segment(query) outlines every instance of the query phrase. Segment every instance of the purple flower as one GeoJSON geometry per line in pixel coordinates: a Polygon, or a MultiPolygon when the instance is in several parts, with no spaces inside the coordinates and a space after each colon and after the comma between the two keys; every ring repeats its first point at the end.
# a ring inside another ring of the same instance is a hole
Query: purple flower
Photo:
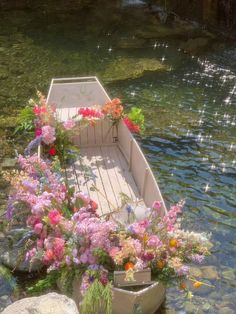
{"type": "Polygon", "coordinates": [[[145,261],[151,261],[154,257],[153,253],[149,252],[144,252],[142,255],[142,260],[145,261]]]}
{"type": "Polygon", "coordinates": [[[205,258],[205,256],[203,255],[198,254],[194,254],[190,256],[190,259],[194,262],[199,264],[203,263],[203,262],[205,258]]]}
{"type": "Polygon", "coordinates": [[[65,261],[68,267],[69,266],[71,265],[71,260],[70,256],[67,255],[65,258],[65,261]]]}
{"type": "Polygon", "coordinates": [[[133,209],[131,205],[127,205],[126,208],[126,209],[129,215],[133,210],[133,209]]]}
{"type": "Polygon", "coordinates": [[[31,151],[35,148],[39,146],[42,140],[42,136],[39,136],[37,137],[30,142],[24,151],[24,154],[27,155],[25,156],[30,155],[31,151]]]}
{"type": "Polygon", "coordinates": [[[176,271],[177,275],[180,276],[186,276],[189,272],[189,267],[185,265],[182,266],[178,269],[176,271]]]}
{"type": "Polygon", "coordinates": [[[11,220],[13,216],[14,209],[14,205],[13,205],[15,200],[13,196],[11,195],[10,194],[8,198],[7,207],[6,216],[7,220],[11,220]]]}

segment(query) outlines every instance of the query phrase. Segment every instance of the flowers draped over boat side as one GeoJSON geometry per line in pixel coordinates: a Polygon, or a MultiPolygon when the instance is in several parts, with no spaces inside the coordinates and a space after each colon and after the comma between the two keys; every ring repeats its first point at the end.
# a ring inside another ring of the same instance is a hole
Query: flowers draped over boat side
{"type": "Polygon", "coordinates": [[[28,145],[25,150],[25,154],[29,155],[40,145],[42,145],[43,151],[48,157],[51,157],[57,155],[62,163],[73,159],[78,152],[78,147],[73,142],[73,138],[79,135],[84,128],[91,127],[95,125],[98,120],[108,119],[114,124],[122,119],[131,132],[136,133],[142,133],[144,130],[144,116],[141,109],[134,107],[126,114],[120,99],[115,98],[102,106],[84,107],[80,107],[74,115],[62,123],[56,113],[56,105],[47,104],[44,96],[39,92],[37,92],[37,100],[30,100],[29,105],[20,112],[19,117],[22,117],[19,120],[20,124],[16,129],[21,131],[24,129],[31,132],[33,131],[35,137],[28,145]]]}

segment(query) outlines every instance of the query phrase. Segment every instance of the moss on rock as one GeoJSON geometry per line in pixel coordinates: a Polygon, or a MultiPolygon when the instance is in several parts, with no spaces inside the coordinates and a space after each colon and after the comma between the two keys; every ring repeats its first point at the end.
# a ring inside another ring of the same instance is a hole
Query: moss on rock
{"type": "Polygon", "coordinates": [[[170,71],[170,67],[164,64],[159,61],[154,59],[144,58],[118,58],[112,62],[106,67],[105,71],[102,75],[103,80],[111,82],[112,81],[118,81],[130,79],[135,79],[143,76],[145,72],[154,72],[156,71],[161,72],[166,71],[170,71]]]}

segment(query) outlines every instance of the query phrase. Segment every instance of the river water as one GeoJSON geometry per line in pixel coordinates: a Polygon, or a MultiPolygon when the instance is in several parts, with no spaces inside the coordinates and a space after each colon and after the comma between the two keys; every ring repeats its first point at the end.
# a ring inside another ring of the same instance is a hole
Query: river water
{"type": "Polygon", "coordinates": [[[12,156],[17,145],[12,134],[15,123],[15,114],[20,106],[24,106],[28,98],[32,97],[37,89],[46,93],[51,78],[90,75],[97,75],[101,78],[111,97],[119,97],[128,106],[141,106],[145,112],[147,129],[144,137],[138,139],[153,169],[164,197],[168,205],[185,197],[186,201],[183,217],[183,226],[191,230],[212,232],[213,254],[207,259],[205,281],[211,283],[216,288],[203,288],[196,291],[192,302],[184,301],[177,289],[168,289],[163,313],[235,313],[236,303],[236,155],[236,45],[226,44],[216,51],[211,50],[198,56],[186,54],[180,49],[179,39],[170,37],[144,38],[137,37],[137,29],[141,32],[148,27],[149,21],[153,21],[153,16],[147,14],[144,8],[128,7],[113,10],[100,8],[97,12],[94,8],[80,12],[73,8],[65,10],[55,7],[40,9],[9,11],[1,13],[0,24],[0,107],[1,157],[12,156]],[[136,77],[122,69],[123,80],[114,78],[112,68],[119,63],[140,60],[155,60],[168,67],[168,71],[143,72],[136,77]]]}

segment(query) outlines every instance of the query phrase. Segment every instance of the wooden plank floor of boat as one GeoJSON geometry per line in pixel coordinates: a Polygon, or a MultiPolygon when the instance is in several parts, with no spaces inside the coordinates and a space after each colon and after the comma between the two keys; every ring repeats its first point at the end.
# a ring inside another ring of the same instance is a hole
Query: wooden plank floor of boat
{"type": "Polygon", "coordinates": [[[131,173],[127,162],[118,146],[114,144],[115,145],[107,145],[81,148],[81,153],[77,161],[69,167],[67,169],[68,179],[70,186],[75,186],[76,191],[81,191],[87,193],[98,205],[98,213],[101,215],[111,212],[120,207],[122,203],[122,195],[126,196],[132,200],[136,200],[140,198],[138,190],[131,173]]]}

